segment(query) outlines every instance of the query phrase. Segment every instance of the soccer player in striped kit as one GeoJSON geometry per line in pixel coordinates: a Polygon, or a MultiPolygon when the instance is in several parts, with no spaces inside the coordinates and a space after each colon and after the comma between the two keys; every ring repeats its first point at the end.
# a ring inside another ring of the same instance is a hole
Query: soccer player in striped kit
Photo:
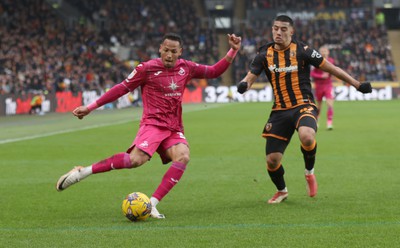
{"type": "Polygon", "coordinates": [[[281,160],[294,132],[297,131],[301,144],[300,148],[305,162],[305,176],[308,195],[313,198],[317,193],[317,182],[314,173],[314,167],[317,148],[317,143],[315,138],[317,129],[317,109],[311,89],[310,70],[311,65],[321,69],[352,85],[359,91],[363,93],[369,93],[373,90],[369,82],[361,83],[347,73],[324,58],[318,52],[304,44],[292,38],[294,32],[293,21],[289,16],[281,15],[275,18],[272,28],[273,42],[267,44],[259,49],[258,53],[251,63],[250,70],[244,78],[238,85],[238,92],[243,93],[249,89],[263,71],[264,71],[272,86],[274,95],[274,103],[268,120],[263,129],[262,136],[266,138],[266,165],[269,176],[277,188],[277,192],[267,202],[271,204],[282,203],[288,196],[288,192],[284,178],[284,170],[281,160]]]}
{"type": "Polygon", "coordinates": [[[143,114],[135,140],[126,152],[122,152],[86,167],[79,166],[60,177],[56,185],[56,190],[61,191],[91,175],[116,169],[133,168],[138,167],[149,161],[155,152],[159,153],[163,164],[172,163],[162,179],[160,184],[151,197],[152,208],[151,217],[156,218],[166,218],[163,214],[159,213],[156,206],[180,180],[190,159],[189,145],[184,135],[184,130],[182,120],[182,99],[186,84],[193,78],[214,78],[218,77],[227,70],[237,53],[241,45],[241,37],[228,34],[228,41],[231,48],[223,58],[213,65],[203,65],[179,58],[182,53],[182,40],[180,36],[170,32],[164,36],[159,48],[160,58],[150,60],[139,64],[125,80],[114,86],[96,101],[88,106],[77,107],[73,112],[75,116],[81,119],[97,108],[114,101],[137,87],[141,87],[143,106],[143,114]]]}

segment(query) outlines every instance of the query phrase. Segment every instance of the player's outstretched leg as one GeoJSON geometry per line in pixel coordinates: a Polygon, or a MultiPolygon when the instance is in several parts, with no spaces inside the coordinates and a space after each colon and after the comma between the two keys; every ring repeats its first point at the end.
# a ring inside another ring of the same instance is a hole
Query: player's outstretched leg
{"type": "Polygon", "coordinates": [[[108,158],[93,164],[93,165],[85,167],[80,166],[76,167],[67,173],[60,177],[56,185],[56,190],[61,191],[78,182],[90,175],[93,174],[101,173],[116,169],[132,168],[132,164],[130,160],[130,155],[127,153],[118,153],[108,158]]]}
{"type": "Polygon", "coordinates": [[[86,177],[84,172],[85,168],[86,167],[78,166],[77,166],[67,173],[61,176],[57,182],[56,187],[57,191],[61,191],[76,183],[80,181],[86,177]]]}
{"type": "Polygon", "coordinates": [[[151,199],[152,206],[151,217],[160,219],[165,217],[164,215],[159,213],[156,207],[156,206],[169,192],[179,181],[181,178],[183,174],[186,169],[186,164],[180,162],[174,161],[171,166],[164,175],[160,184],[155,191],[152,196],[151,199]]]}

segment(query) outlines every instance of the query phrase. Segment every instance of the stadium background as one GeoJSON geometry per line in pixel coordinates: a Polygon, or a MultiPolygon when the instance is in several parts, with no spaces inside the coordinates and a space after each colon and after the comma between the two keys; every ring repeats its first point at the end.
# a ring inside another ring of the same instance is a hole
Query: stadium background
{"type": "MultiPolygon", "coordinates": [[[[244,101],[272,101],[272,91],[265,77],[261,77],[253,89],[243,96],[236,94],[236,84],[245,74],[257,48],[271,39],[271,23],[276,14],[287,14],[296,21],[296,37],[315,48],[327,43],[337,64],[361,81],[367,80],[373,82],[374,92],[364,96],[336,79],[335,84],[336,100],[387,100],[399,98],[400,30],[400,1],[382,1],[359,0],[355,1],[323,0],[298,1],[256,0],[249,1],[229,0],[159,1],[127,0],[22,0],[18,1],[6,0],[0,2],[0,116],[29,113],[31,99],[40,93],[44,100],[42,105],[44,112],[67,112],[79,105],[90,103],[115,84],[123,80],[138,63],[158,56],[159,41],[165,32],[175,32],[181,34],[184,40],[184,58],[211,65],[227,52],[226,33],[236,33],[243,37],[242,48],[232,67],[220,78],[213,80],[194,80],[188,85],[184,97],[184,103],[244,101]]],[[[140,104],[140,95],[136,91],[103,108],[121,108],[140,104]]]]}

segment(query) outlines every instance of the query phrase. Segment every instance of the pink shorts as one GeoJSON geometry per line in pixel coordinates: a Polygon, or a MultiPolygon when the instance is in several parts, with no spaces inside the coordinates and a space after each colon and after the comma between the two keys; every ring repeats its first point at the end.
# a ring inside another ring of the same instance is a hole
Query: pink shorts
{"type": "Polygon", "coordinates": [[[189,146],[189,145],[183,133],[179,132],[172,131],[166,128],[152,125],[143,125],[139,129],[135,139],[132,144],[127,151],[129,154],[135,146],[139,149],[147,154],[148,154],[151,158],[156,151],[160,156],[163,164],[168,164],[171,160],[170,158],[166,156],[166,150],[175,145],[181,143],[189,146]]]}
{"type": "Polygon", "coordinates": [[[333,88],[332,84],[316,84],[315,87],[315,96],[317,101],[322,101],[324,96],[327,99],[333,99],[333,88]]]}

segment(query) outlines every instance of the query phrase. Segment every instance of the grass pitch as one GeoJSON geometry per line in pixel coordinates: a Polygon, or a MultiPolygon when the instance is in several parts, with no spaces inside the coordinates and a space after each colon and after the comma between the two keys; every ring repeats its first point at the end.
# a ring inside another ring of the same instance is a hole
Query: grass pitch
{"type": "Polygon", "coordinates": [[[316,167],[319,191],[315,198],[308,197],[305,190],[304,167],[296,132],[283,160],[289,192],[289,200],[277,205],[270,205],[265,202],[276,191],[265,170],[264,140],[260,135],[270,111],[271,103],[247,103],[186,105],[184,117],[186,135],[191,147],[191,161],[181,181],[160,204],[158,209],[167,216],[165,220],[150,219],[136,223],[129,222],[122,214],[121,205],[124,196],[134,191],[141,191],[150,196],[159,183],[168,166],[162,165],[157,154],[148,163],[137,169],[113,171],[92,176],[60,193],[55,190],[55,183],[60,176],[76,165],[87,165],[125,150],[131,143],[138,129],[141,109],[131,109],[95,112],[80,122],[70,114],[51,114],[44,116],[16,116],[0,118],[0,247],[119,247],[123,246],[172,247],[394,247],[400,245],[400,207],[399,152],[400,128],[399,101],[335,102],[334,131],[326,131],[323,117],[317,135],[318,149],[316,167]]]}

